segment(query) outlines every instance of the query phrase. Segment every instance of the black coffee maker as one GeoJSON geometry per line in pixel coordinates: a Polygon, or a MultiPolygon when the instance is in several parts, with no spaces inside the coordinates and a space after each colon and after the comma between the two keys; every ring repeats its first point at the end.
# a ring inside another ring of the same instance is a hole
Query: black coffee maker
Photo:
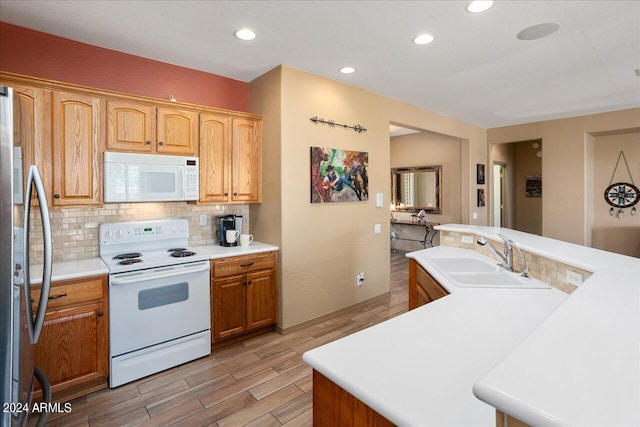
{"type": "Polygon", "coordinates": [[[231,215],[218,216],[218,229],[216,233],[221,246],[231,247],[239,245],[239,237],[233,242],[228,242],[226,236],[226,232],[230,230],[234,230],[238,232],[238,236],[242,233],[243,225],[243,219],[242,215],[235,215],[231,214],[231,215]]]}

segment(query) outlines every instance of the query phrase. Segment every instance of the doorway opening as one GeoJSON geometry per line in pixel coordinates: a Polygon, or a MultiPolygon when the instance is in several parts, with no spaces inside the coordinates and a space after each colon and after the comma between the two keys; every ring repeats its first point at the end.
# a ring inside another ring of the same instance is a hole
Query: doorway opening
{"type": "Polygon", "coordinates": [[[505,207],[506,185],[506,164],[494,163],[493,168],[494,168],[493,175],[494,178],[493,183],[493,220],[492,225],[495,227],[501,227],[506,226],[505,221],[505,207]]]}
{"type": "Polygon", "coordinates": [[[494,226],[513,229],[533,234],[542,235],[542,160],[542,139],[503,143],[495,143],[490,145],[490,160],[492,180],[490,184],[491,200],[491,222],[494,226]]]}

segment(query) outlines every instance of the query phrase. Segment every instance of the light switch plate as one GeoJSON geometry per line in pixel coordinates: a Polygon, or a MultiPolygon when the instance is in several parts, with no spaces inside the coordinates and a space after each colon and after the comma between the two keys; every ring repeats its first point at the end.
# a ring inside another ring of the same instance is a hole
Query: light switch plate
{"type": "Polygon", "coordinates": [[[381,232],[381,224],[375,224],[374,227],[374,234],[380,234],[381,232]]]}
{"type": "Polygon", "coordinates": [[[463,235],[462,238],[462,243],[473,244],[473,237],[468,235],[463,235]]]}
{"type": "Polygon", "coordinates": [[[376,193],[376,207],[383,207],[383,193],[376,193]]]}
{"type": "Polygon", "coordinates": [[[478,215],[477,212],[473,212],[472,215],[472,219],[478,219],[478,215]]]}

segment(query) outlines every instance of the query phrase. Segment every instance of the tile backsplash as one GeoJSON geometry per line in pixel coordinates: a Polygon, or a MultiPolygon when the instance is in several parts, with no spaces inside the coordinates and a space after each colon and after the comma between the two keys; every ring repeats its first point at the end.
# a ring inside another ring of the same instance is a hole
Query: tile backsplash
{"type": "MultiPolygon", "coordinates": [[[[580,274],[583,281],[590,277],[592,272],[574,267],[570,265],[537,255],[533,254],[523,250],[523,254],[527,261],[530,276],[557,289],[567,293],[572,293],[576,288],[576,286],[568,282],[566,276],[568,270],[580,274]]],[[[465,233],[445,231],[441,231],[441,236],[440,241],[442,246],[448,246],[474,250],[491,258],[495,258],[487,248],[481,246],[476,243],[477,236],[470,233],[465,233]],[[463,235],[472,237],[472,243],[462,243],[462,237],[463,235]]],[[[514,266],[517,270],[521,270],[523,265],[522,261],[516,251],[514,254],[514,266]]],[[[498,251],[503,251],[504,247],[502,242],[491,241],[491,243],[498,251]]]]}
{"type": "MultiPolygon", "coordinates": [[[[52,232],[53,262],[84,259],[99,256],[99,224],[106,223],[169,219],[188,219],[190,233],[189,246],[219,243],[215,234],[217,227],[216,216],[234,214],[243,216],[243,232],[249,232],[249,208],[248,204],[236,205],[198,205],[186,202],[165,202],[163,203],[134,203],[106,204],[100,208],[70,208],[50,210],[52,232]],[[207,225],[200,225],[200,217],[203,213],[207,218],[207,225]]],[[[32,219],[31,256],[32,263],[38,264],[43,262],[43,241],[39,214],[35,213],[32,219]]]]}

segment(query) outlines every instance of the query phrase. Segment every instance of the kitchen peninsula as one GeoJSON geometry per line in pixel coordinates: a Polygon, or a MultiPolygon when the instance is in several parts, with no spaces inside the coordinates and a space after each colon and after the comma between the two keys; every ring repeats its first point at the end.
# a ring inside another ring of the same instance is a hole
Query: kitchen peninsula
{"type": "MultiPolygon", "coordinates": [[[[557,289],[469,288],[458,287],[430,263],[429,258],[482,256],[471,250],[440,246],[409,254],[448,291],[449,295],[383,323],[308,352],[302,357],[316,371],[391,422],[400,425],[496,425],[496,408],[527,423],[537,425],[635,425],[639,423],[640,310],[639,305],[640,260],[507,229],[453,224],[436,227],[441,231],[498,241],[497,232],[508,234],[524,252],[594,272],[571,296],[557,289]]],[[[446,245],[452,237],[442,239],[446,245]]]]}

